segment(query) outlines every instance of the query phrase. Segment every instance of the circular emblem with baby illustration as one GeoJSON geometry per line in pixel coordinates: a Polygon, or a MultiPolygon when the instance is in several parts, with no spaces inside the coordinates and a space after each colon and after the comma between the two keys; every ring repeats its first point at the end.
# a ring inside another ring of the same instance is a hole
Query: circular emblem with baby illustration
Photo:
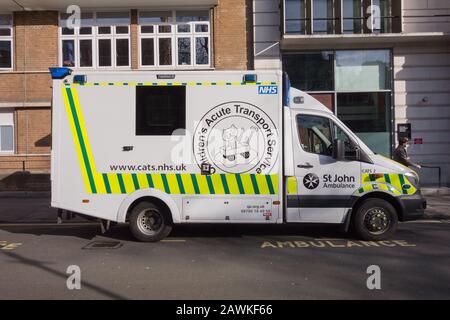
{"type": "Polygon", "coordinates": [[[198,166],[210,165],[214,172],[219,170],[226,173],[244,173],[249,172],[261,174],[267,174],[271,172],[277,160],[279,144],[276,126],[270,117],[260,108],[245,102],[228,102],[215,107],[203,116],[196,128],[194,135],[194,155],[198,166]]]}

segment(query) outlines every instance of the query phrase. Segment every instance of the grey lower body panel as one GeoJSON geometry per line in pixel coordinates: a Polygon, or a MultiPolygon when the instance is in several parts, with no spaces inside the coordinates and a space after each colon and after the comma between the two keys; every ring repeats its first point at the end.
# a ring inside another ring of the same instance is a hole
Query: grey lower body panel
{"type": "Polygon", "coordinates": [[[351,208],[355,203],[358,199],[358,197],[345,195],[346,196],[320,195],[316,196],[302,195],[287,195],[287,208],[351,208]]]}
{"type": "Polygon", "coordinates": [[[427,204],[426,200],[423,196],[420,191],[413,195],[403,196],[399,198],[400,205],[402,206],[402,212],[403,212],[401,221],[408,221],[420,219],[424,214],[427,204]]]}

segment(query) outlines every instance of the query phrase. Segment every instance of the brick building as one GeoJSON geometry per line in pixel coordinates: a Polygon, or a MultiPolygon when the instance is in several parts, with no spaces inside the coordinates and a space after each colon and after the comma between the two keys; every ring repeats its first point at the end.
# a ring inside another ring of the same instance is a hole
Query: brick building
{"type": "Polygon", "coordinates": [[[47,181],[50,164],[51,134],[51,80],[47,68],[55,66],[68,66],[76,70],[200,70],[253,69],[252,4],[251,0],[193,0],[188,2],[180,0],[132,0],[128,1],[108,0],[89,1],[85,0],[2,0],[0,6],[0,189],[47,188],[45,184],[34,183],[31,177],[41,175],[40,181],[47,181]],[[81,8],[81,23],[73,29],[67,28],[66,21],[71,18],[66,12],[68,6],[75,4],[81,8]],[[33,172],[24,176],[23,172],[33,172]]]}

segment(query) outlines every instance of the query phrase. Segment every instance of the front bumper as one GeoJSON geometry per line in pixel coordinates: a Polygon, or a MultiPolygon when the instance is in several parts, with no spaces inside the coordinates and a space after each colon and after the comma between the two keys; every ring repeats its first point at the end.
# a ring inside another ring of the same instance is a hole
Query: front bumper
{"type": "Polygon", "coordinates": [[[400,204],[402,208],[402,212],[401,221],[407,221],[416,220],[422,217],[427,206],[426,200],[423,196],[419,190],[414,195],[402,196],[400,198],[400,204]]]}

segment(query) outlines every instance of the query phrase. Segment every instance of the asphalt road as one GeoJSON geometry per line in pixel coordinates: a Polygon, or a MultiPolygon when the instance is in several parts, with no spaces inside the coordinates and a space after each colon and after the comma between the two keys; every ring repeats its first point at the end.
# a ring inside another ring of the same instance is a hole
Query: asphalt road
{"type": "Polygon", "coordinates": [[[395,238],[390,241],[378,243],[366,243],[345,237],[333,227],[313,226],[200,226],[178,227],[166,241],[155,243],[141,243],[133,241],[126,226],[117,226],[102,236],[97,224],[68,224],[58,225],[34,224],[0,225],[0,299],[252,299],[256,300],[269,299],[450,299],[450,223],[442,221],[424,221],[401,224],[395,238]],[[368,290],[366,283],[368,277],[367,268],[371,265],[378,265],[381,271],[381,290],[368,290]],[[72,265],[80,266],[81,274],[81,290],[68,290],[66,283],[68,277],[67,268],[72,265]],[[101,247],[103,241],[107,241],[113,248],[101,247]]]}

